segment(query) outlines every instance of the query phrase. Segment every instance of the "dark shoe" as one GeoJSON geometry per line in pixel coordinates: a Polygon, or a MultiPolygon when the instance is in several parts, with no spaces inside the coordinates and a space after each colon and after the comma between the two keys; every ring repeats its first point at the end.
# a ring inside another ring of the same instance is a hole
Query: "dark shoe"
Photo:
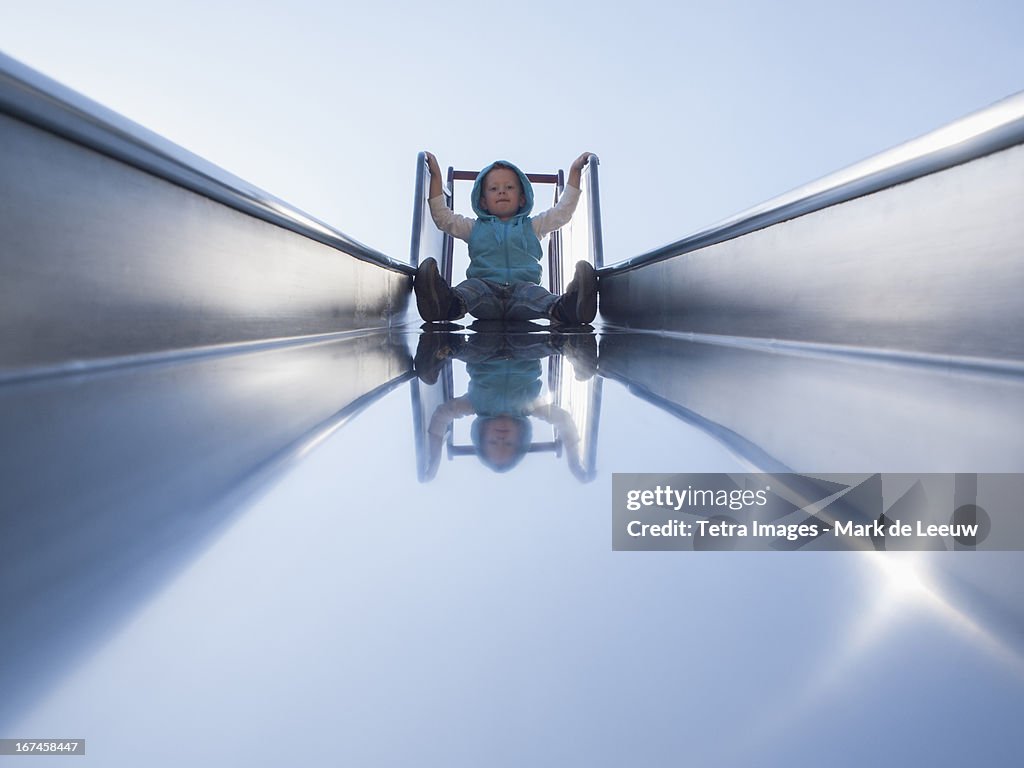
{"type": "Polygon", "coordinates": [[[558,322],[572,325],[589,324],[595,319],[597,310],[597,275],[592,265],[585,261],[581,261],[576,264],[574,277],[553,307],[551,313],[552,319],[558,322]]]}
{"type": "Polygon", "coordinates": [[[419,313],[425,321],[430,322],[455,319],[450,317],[453,303],[460,303],[451,288],[439,273],[436,260],[432,258],[428,258],[419,265],[414,280],[414,290],[419,313]]]}

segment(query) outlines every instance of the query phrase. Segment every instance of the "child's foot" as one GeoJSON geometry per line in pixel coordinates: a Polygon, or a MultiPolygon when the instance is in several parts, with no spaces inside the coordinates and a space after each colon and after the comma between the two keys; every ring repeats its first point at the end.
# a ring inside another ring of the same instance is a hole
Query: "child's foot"
{"type": "Polygon", "coordinates": [[[574,325],[591,323],[596,318],[597,304],[597,275],[592,265],[584,261],[580,261],[576,263],[574,279],[566,286],[565,291],[554,305],[551,312],[552,319],[558,322],[574,325]]]}
{"type": "Polygon", "coordinates": [[[414,280],[414,290],[419,313],[425,321],[432,322],[450,319],[451,309],[455,296],[453,291],[438,271],[437,263],[434,258],[428,258],[419,265],[414,280]]]}

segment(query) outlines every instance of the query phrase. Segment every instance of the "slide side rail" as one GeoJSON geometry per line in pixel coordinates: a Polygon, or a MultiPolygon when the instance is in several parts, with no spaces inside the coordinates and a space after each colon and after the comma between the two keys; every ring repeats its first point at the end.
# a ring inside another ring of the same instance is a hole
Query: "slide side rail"
{"type": "Polygon", "coordinates": [[[660,247],[600,269],[602,276],[624,272],[688,253],[836,205],[998,152],[1024,142],[1024,91],[918,138],[912,140],[730,217],[710,227],[660,247]]]}

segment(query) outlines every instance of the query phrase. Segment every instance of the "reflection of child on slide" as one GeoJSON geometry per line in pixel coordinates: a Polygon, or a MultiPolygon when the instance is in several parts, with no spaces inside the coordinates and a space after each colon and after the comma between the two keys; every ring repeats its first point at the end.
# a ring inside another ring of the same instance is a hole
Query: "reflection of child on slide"
{"type": "Polygon", "coordinates": [[[455,418],[473,414],[479,415],[471,427],[471,436],[481,462],[497,472],[504,472],[513,468],[529,450],[532,437],[532,429],[528,416],[534,416],[553,425],[562,441],[570,471],[581,480],[587,479],[579,454],[579,434],[569,412],[552,404],[536,403],[516,415],[504,414],[489,416],[477,413],[468,394],[449,401],[438,407],[431,419],[428,433],[430,456],[429,468],[425,479],[431,479],[436,475],[440,462],[444,437],[455,418]]]}
{"type": "Polygon", "coordinates": [[[438,470],[444,438],[455,419],[470,415],[477,415],[471,427],[471,438],[481,462],[496,472],[506,472],[518,464],[529,450],[532,439],[531,416],[554,425],[565,451],[570,471],[583,482],[588,479],[580,457],[580,436],[572,417],[566,410],[541,399],[541,359],[556,351],[551,338],[525,335],[518,337],[475,334],[469,344],[454,344],[459,349],[446,348],[445,355],[454,354],[465,361],[470,380],[467,394],[441,404],[432,415],[428,429],[429,465],[425,479],[432,479],[438,470]]]}

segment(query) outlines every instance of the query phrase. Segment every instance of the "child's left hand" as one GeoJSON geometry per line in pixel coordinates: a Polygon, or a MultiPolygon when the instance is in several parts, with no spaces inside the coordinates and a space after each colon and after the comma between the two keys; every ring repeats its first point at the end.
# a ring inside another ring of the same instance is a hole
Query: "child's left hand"
{"type": "Polygon", "coordinates": [[[572,164],[570,170],[580,173],[588,161],[592,153],[588,151],[581,154],[572,164]]]}
{"type": "Polygon", "coordinates": [[[582,170],[587,163],[592,153],[588,151],[583,153],[572,163],[567,184],[579,190],[582,170]]]}

